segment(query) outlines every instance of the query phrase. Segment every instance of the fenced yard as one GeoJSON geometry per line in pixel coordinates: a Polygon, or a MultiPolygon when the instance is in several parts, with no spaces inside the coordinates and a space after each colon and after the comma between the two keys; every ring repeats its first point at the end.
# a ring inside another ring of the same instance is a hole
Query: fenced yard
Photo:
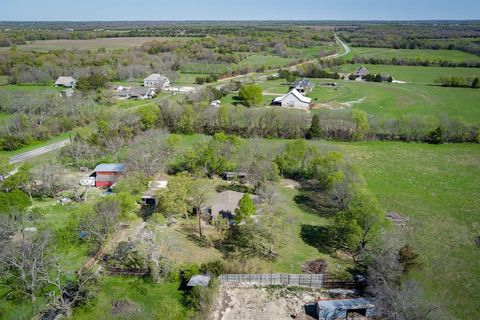
{"type": "Polygon", "coordinates": [[[323,286],[323,281],[324,277],[323,274],[226,274],[219,277],[221,283],[248,284],[264,286],[273,285],[297,286],[304,287],[309,287],[321,289],[323,286]]]}

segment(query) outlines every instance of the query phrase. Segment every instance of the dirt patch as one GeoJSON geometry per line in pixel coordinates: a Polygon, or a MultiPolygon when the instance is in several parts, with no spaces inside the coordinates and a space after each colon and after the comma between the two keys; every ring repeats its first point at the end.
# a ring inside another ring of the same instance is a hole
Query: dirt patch
{"type": "Polygon", "coordinates": [[[346,108],[351,108],[356,104],[358,104],[364,102],[366,99],[366,97],[362,97],[364,98],[361,98],[357,100],[349,101],[342,103],[340,103],[340,105],[346,108]]]}
{"type": "Polygon", "coordinates": [[[112,306],[111,313],[114,316],[124,316],[126,317],[131,316],[140,311],[140,310],[139,306],[132,302],[128,300],[116,300],[112,302],[112,306]]]}
{"type": "Polygon", "coordinates": [[[317,260],[306,262],[303,267],[303,272],[309,274],[320,274],[327,273],[328,269],[328,264],[325,260],[321,259],[317,259],[317,260]]]}
{"type": "Polygon", "coordinates": [[[225,285],[221,285],[214,308],[211,319],[216,320],[240,320],[247,319],[280,320],[297,319],[306,320],[315,319],[315,312],[314,305],[318,298],[322,296],[320,290],[306,289],[271,288],[260,288],[240,286],[225,285]]]}
{"type": "Polygon", "coordinates": [[[286,188],[295,189],[300,188],[300,183],[294,180],[288,179],[282,179],[281,182],[281,186],[286,188]]]}

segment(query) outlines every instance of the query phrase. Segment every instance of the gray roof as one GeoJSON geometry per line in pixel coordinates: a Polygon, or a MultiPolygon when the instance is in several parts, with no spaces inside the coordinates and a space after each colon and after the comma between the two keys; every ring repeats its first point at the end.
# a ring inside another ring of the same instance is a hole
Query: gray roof
{"type": "Polygon", "coordinates": [[[211,279],[211,277],[207,275],[196,275],[192,277],[187,284],[187,286],[192,287],[196,286],[200,286],[207,287],[211,279]]]}
{"type": "Polygon", "coordinates": [[[369,72],[364,66],[360,66],[362,67],[359,67],[355,73],[355,75],[360,76],[364,76],[368,74],[369,72]]]}
{"type": "Polygon", "coordinates": [[[94,172],[121,172],[125,171],[126,167],[125,164],[121,164],[116,163],[112,164],[100,164],[95,167],[94,172]]]}
{"type": "Polygon", "coordinates": [[[76,83],[76,79],[72,78],[74,77],[66,76],[61,76],[56,80],[55,85],[68,86],[72,86],[76,83]]]}
{"type": "Polygon", "coordinates": [[[369,309],[375,309],[375,303],[374,299],[364,298],[356,298],[352,299],[341,299],[321,300],[317,302],[317,308],[319,315],[319,319],[326,319],[324,320],[336,319],[341,316],[344,312],[348,310],[369,309]]]}
{"type": "Polygon", "coordinates": [[[162,75],[158,74],[151,74],[151,75],[144,79],[144,81],[164,81],[168,80],[168,78],[162,75]]]}
{"type": "MultiPolygon", "coordinates": [[[[211,213],[212,217],[217,217],[221,213],[227,213],[234,214],[235,210],[238,206],[241,199],[245,194],[243,193],[229,190],[216,194],[212,202],[211,213]]],[[[254,200],[258,199],[258,196],[254,195],[249,196],[254,200]]]]}
{"type": "Polygon", "coordinates": [[[293,87],[298,88],[306,88],[313,87],[313,83],[308,79],[307,78],[303,78],[295,81],[293,87]]]}

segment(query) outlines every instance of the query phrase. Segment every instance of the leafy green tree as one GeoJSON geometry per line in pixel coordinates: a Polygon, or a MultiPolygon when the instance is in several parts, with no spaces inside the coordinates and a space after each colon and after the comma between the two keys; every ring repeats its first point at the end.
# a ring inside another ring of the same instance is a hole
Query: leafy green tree
{"type": "Polygon", "coordinates": [[[26,209],[32,204],[28,195],[22,191],[17,189],[10,192],[0,192],[0,214],[8,212],[12,210],[24,211],[26,209]]]}
{"type": "Polygon", "coordinates": [[[184,215],[186,219],[188,217],[188,213],[191,208],[188,200],[190,195],[189,194],[190,187],[192,180],[190,174],[186,173],[181,173],[170,178],[168,185],[168,189],[161,190],[157,192],[156,196],[158,204],[157,205],[157,211],[163,214],[167,217],[176,217],[184,215]]]}
{"type": "Polygon", "coordinates": [[[378,234],[385,222],[384,215],[378,204],[377,199],[364,189],[357,188],[353,201],[347,209],[339,213],[335,216],[333,230],[337,248],[342,250],[351,255],[357,263],[362,263],[356,259],[365,249],[365,248],[378,234]]]}
{"type": "Polygon", "coordinates": [[[246,85],[241,88],[239,92],[239,97],[243,100],[245,105],[250,107],[251,106],[260,105],[263,100],[262,89],[260,86],[253,84],[255,85],[246,85]]]}
{"type": "Polygon", "coordinates": [[[108,83],[108,79],[107,76],[106,76],[101,73],[91,72],[88,76],[80,77],[76,83],[76,87],[81,91],[85,92],[99,89],[106,88],[108,83]]]}
{"type": "Polygon", "coordinates": [[[10,164],[9,161],[8,157],[2,156],[0,154],[0,183],[13,169],[13,165],[10,164]]]}
{"type": "Polygon", "coordinates": [[[308,130],[307,135],[307,139],[313,139],[320,138],[322,134],[320,123],[320,117],[318,114],[314,114],[312,118],[311,124],[309,129],[308,130]]]}
{"type": "Polygon", "coordinates": [[[368,116],[366,112],[362,110],[357,109],[353,109],[351,113],[352,119],[355,123],[356,124],[356,128],[354,133],[352,137],[353,140],[357,141],[365,139],[365,138],[368,133],[370,129],[370,126],[368,120],[368,116]]]}
{"type": "Polygon", "coordinates": [[[249,219],[256,213],[256,208],[255,204],[251,198],[249,194],[244,194],[244,195],[240,200],[238,206],[235,210],[235,221],[236,223],[240,223],[249,219]]]}
{"type": "Polygon", "coordinates": [[[146,105],[141,107],[137,110],[137,114],[139,115],[141,123],[142,123],[142,129],[145,130],[150,129],[155,127],[159,118],[160,110],[157,106],[153,105],[146,105]]]}
{"type": "Polygon", "coordinates": [[[183,112],[180,117],[178,126],[179,128],[179,132],[185,134],[191,134],[195,133],[195,128],[194,124],[196,117],[195,111],[191,105],[187,105],[189,106],[186,106],[183,112]]]}
{"type": "Polygon", "coordinates": [[[444,142],[444,132],[443,130],[440,126],[436,128],[429,133],[426,139],[426,142],[430,144],[443,144],[444,142]]]}

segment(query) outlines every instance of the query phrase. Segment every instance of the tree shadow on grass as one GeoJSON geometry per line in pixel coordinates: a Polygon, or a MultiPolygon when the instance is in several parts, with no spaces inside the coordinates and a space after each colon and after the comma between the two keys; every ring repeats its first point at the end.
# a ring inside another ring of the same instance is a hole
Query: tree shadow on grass
{"type": "Polygon", "coordinates": [[[301,230],[300,234],[303,241],[307,244],[317,249],[319,252],[327,254],[332,253],[334,245],[334,241],[332,237],[332,233],[329,227],[324,226],[310,225],[306,225],[301,225],[301,230]]]}

